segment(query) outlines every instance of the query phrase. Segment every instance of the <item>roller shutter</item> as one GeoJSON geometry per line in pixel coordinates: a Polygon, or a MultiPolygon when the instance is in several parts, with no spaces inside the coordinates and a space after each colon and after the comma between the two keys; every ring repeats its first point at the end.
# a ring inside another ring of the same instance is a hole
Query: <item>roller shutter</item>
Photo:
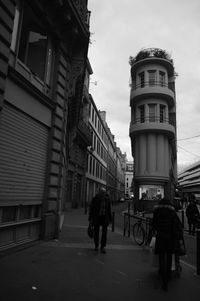
{"type": "Polygon", "coordinates": [[[23,241],[35,239],[39,237],[40,227],[37,222],[41,219],[41,205],[43,201],[45,184],[47,156],[48,142],[48,128],[44,125],[10,105],[6,104],[1,112],[0,135],[0,228],[1,232],[0,237],[0,247],[9,244],[15,244],[23,241]]]}

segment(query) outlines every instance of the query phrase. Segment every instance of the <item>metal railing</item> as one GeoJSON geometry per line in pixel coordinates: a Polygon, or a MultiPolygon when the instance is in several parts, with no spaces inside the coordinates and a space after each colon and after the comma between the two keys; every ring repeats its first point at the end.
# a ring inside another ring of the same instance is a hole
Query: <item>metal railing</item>
{"type": "Polygon", "coordinates": [[[157,86],[165,88],[168,88],[173,91],[172,87],[171,87],[170,83],[168,84],[162,81],[141,81],[141,82],[137,84],[133,83],[132,84],[132,90],[135,90],[139,88],[151,87],[155,87],[157,86]]]}
{"type": "Polygon", "coordinates": [[[131,227],[132,227],[137,223],[141,224],[145,232],[145,241],[144,239],[145,244],[147,244],[149,243],[150,235],[152,227],[152,218],[150,217],[145,216],[145,213],[143,212],[139,213],[141,212],[131,214],[130,212],[125,212],[124,215],[124,223],[123,234],[124,236],[128,235],[128,237],[130,237],[131,231],[131,227]]]}
{"type": "Polygon", "coordinates": [[[156,115],[154,116],[150,116],[144,117],[142,116],[138,118],[135,118],[132,122],[132,124],[145,123],[162,123],[169,124],[173,125],[173,124],[169,119],[169,118],[161,116],[156,116],[156,115]]]}

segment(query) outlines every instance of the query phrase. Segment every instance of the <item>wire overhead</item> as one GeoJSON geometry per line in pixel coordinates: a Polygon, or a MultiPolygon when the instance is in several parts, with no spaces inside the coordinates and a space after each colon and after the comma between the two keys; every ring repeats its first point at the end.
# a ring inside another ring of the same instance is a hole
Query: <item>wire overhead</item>
{"type": "Polygon", "coordinates": [[[180,139],[176,140],[179,141],[187,140],[195,138],[200,137],[200,135],[198,135],[194,136],[180,139]]]}
{"type": "Polygon", "coordinates": [[[195,154],[189,151],[178,145],[178,149],[179,148],[197,157],[200,157],[200,155],[195,154]]]}

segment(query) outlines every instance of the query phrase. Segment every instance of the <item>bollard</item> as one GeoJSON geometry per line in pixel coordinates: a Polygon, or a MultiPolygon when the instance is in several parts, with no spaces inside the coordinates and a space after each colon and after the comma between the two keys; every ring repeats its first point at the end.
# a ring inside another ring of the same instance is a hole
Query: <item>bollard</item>
{"type": "Polygon", "coordinates": [[[200,229],[199,227],[196,231],[196,255],[197,271],[197,275],[200,275],[200,229]]]}
{"type": "Polygon", "coordinates": [[[112,232],[114,232],[115,226],[115,212],[112,212],[112,232]]]}
{"type": "Polygon", "coordinates": [[[128,201],[128,237],[130,237],[130,201],[128,201]]]}
{"type": "Polygon", "coordinates": [[[124,222],[123,235],[124,237],[126,235],[126,231],[125,222],[126,221],[125,214],[124,215],[124,222]]]}

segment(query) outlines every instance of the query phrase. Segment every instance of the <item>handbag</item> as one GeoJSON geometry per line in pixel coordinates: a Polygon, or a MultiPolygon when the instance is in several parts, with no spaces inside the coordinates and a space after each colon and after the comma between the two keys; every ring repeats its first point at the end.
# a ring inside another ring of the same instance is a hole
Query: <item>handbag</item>
{"type": "Polygon", "coordinates": [[[87,232],[89,237],[92,239],[94,236],[94,226],[90,223],[88,226],[87,232]]]}
{"type": "Polygon", "coordinates": [[[159,261],[158,256],[155,252],[156,236],[152,236],[149,246],[150,248],[151,259],[152,267],[157,268],[159,267],[159,261]]]}
{"type": "Polygon", "coordinates": [[[180,239],[182,240],[179,240],[179,250],[178,254],[179,256],[183,256],[186,255],[186,249],[184,239],[180,239]]]}
{"type": "Polygon", "coordinates": [[[155,249],[156,237],[154,236],[152,236],[149,247],[153,249],[154,250],[155,249]]]}
{"type": "Polygon", "coordinates": [[[183,238],[176,241],[178,242],[175,244],[175,255],[182,256],[186,255],[186,249],[184,240],[183,238]]]}

